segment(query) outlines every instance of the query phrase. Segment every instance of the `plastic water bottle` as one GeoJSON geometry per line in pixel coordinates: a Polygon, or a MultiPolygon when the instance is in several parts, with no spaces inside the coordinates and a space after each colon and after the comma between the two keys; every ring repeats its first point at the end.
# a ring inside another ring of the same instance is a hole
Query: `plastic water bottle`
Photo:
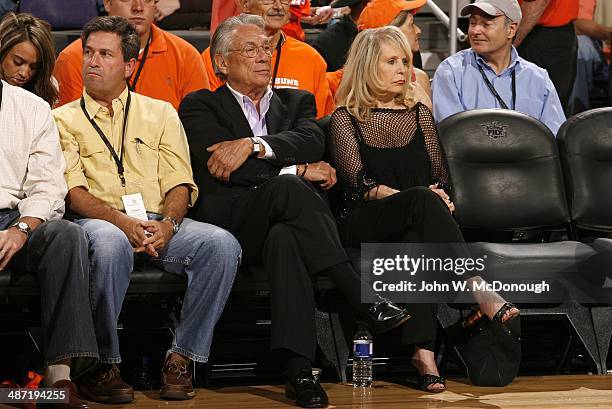
{"type": "Polygon", "coordinates": [[[372,367],[373,345],[373,339],[371,334],[365,330],[360,330],[354,335],[353,346],[353,387],[370,387],[372,382],[372,367]]]}

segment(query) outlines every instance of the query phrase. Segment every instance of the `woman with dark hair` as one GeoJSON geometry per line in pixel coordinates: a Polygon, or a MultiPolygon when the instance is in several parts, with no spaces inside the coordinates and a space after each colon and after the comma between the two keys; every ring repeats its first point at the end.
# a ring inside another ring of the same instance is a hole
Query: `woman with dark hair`
{"type": "MultiPolygon", "coordinates": [[[[339,219],[340,230],[345,246],[359,248],[362,243],[465,243],[462,234],[451,213],[456,209],[442,186],[449,181],[432,114],[419,95],[419,87],[412,80],[412,53],[409,41],[399,28],[392,26],[380,28],[364,30],[357,35],[350,49],[341,84],[336,94],[337,108],[331,118],[329,142],[331,154],[336,165],[339,185],[343,195],[339,219]]],[[[402,343],[416,347],[411,362],[419,372],[418,387],[426,392],[440,392],[445,390],[445,381],[439,374],[434,357],[437,305],[421,303],[405,306],[413,317],[403,325],[402,343]]],[[[473,295],[483,313],[490,319],[506,322],[519,314],[519,310],[495,293],[487,291],[473,291],[473,295]]],[[[466,277],[467,281],[482,282],[481,276],[466,277]]],[[[469,250],[461,244],[462,252],[469,250]]]]}
{"type": "Polygon", "coordinates": [[[58,95],[58,87],[52,75],[55,63],[55,49],[50,26],[46,21],[37,18],[27,13],[17,14],[10,12],[0,21],[0,78],[11,85],[22,87],[42,98],[50,105],[54,104],[58,95]]]}

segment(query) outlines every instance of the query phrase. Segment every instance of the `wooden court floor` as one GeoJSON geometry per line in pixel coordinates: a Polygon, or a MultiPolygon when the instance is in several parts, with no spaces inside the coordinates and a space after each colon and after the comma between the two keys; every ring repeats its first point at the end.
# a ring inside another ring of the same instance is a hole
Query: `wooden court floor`
{"type": "MultiPolygon", "coordinates": [[[[405,386],[384,382],[377,383],[370,396],[363,397],[356,394],[351,386],[336,384],[323,384],[332,402],[329,408],[356,409],[435,409],[441,408],[460,409],[516,409],[533,408],[540,409],[565,408],[569,409],[598,408],[612,409],[612,375],[604,376],[574,375],[570,376],[545,376],[517,378],[512,384],[504,388],[489,388],[472,386],[460,380],[447,381],[448,391],[438,394],[428,394],[405,386]]],[[[212,390],[200,389],[193,400],[185,402],[168,402],[160,400],[156,392],[136,392],[136,403],[128,405],[91,405],[96,408],[182,408],[225,409],[261,409],[294,408],[291,402],[285,399],[283,393],[284,387],[280,385],[254,386],[226,387],[212,390]]]]}

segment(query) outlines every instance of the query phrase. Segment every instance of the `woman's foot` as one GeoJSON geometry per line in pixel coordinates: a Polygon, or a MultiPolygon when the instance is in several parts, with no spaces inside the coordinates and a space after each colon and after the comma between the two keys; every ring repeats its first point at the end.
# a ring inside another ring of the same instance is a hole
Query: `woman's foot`
{"type": "Polygon", "coordinates": [[[444,378],[439,376],[439,373],[435,363],[434,352],[429,350],[417,347],[411,361],[412,365],[418,370],[419,374],[417,382],[417,386],[419,389],[427,392],[436,393],[446,390],[444,378]]]}
{"type": "Polygon", "coordinates": [[[519,315],[520,311],[514,304],[510,303],[499,302],[497,303],[484,303],[480,304],[480,309],[489,319],[494,320],[498,320],[501,324],[505,323],[519,315]]]}
{"type": "MultiPolygon", "coordinates": [[[[506,323],[511,319],[519,315],[520,313],[519,309],[512,303],[507,303],[500,295],[493,291],[474,291],[474,297],[479,306],[480,310],[491,320],[495,319],[502,323],[506,323]]],[[[481,283],[485,281],[480,276],[469,278],[468,281],[481,283]]]]}

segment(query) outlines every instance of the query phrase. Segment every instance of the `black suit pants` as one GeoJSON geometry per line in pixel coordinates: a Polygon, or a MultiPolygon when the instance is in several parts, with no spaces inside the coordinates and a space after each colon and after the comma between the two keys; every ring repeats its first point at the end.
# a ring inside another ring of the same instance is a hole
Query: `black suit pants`
{"type": "Polygon", "coordinates": [[[271,342],[272,349],[285,348],[314,361],[316,349],[315,306],[313,282],[316,273],[348,259],[341,244],[335,221],[327,204],[310,182],[294,175],[283,175],[274,178],[242,195],[234,205],[230,229],[243,247],[243,260],[249,265],[263,265],[269,275],[271,290],[272,333],[271,342]]]}

